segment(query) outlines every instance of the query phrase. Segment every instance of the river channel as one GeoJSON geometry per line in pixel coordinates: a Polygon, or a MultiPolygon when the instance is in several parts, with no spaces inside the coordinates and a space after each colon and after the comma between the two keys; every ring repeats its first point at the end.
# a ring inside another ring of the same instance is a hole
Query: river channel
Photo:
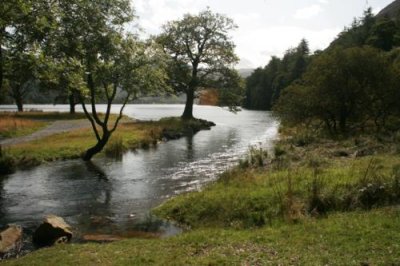
{"type": "MultiPolygon", "coordinates": [[[[76,230],[84,234],[129,234],[129,232],[148,231],[161,232],[162,235],[172,235],[178,233],[180,229],[168,223],[157,221],[148,214],[150,210],[169,198],[181,193],[200,189],[206,184],[215,180],[219,174],[231,167],[244,155],[250,146],[257,145],[267,149],[271,148],[277,136],[278,123],[269,112],[243,110],[235,114],[219,107],[195,106],[194,113],[196,117],[216,122],[216,126],[208,131],[201,131],[193,136],[161,143],[155,148],[126,153],[120,161],[106,158],[95,158],[92,163],[86,163],[80,160],[72,160],[47,163],[28,170],[21,170],[0,180],[0,227],[12,223],[21,225],[28,230],[35,228],[47,214],[55,214],[61,216],[76,230]]],[[[154,120],[168,116],[179,116],[183,109],[183,105],[127,105],[125,115],[143,120],[154,120]]],[[[67,111],[69,106],[36,105],[25,108],[49,111],[67,111]]],[[[116,105],[114,112],[118,110],[116,105]]]]}

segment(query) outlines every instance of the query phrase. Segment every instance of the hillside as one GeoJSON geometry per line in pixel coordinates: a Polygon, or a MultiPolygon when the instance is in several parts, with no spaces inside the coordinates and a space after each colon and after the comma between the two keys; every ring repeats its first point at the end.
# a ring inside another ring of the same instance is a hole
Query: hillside
{"type": "Polygon", "coordinates": [[[400,0],[396,0],[389,5],[380,11],[377,15],[378,18],[381,17],[387,16],[391,18],[396,18],[400,13],[400,0]]]}
{"type": "Polygon", "coordinates": [[[244,68],[242,69],[238,69],[238,71],[241,77],[246,78],[250,76],[255,69],[248,68],[244,68]]]}

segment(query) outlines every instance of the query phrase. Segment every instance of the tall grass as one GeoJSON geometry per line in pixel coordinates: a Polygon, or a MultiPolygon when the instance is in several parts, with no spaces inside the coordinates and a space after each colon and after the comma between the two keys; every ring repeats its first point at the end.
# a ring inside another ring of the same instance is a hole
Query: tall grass
{"type": "Polygon", "coordinates": [[[280,221],[295,223],[305,218],[325,216],[333,212],[342,211],[369,210],[378,207],[400,204],[400,167],[395,160],[388,159],[384,163],[376,159],[363,158],[338,167],[334,165],[327,166],[324,162],[317,159],[311,159],[307,165],[290,169],[284,169],[271,167],[263,168],[245,168],[239,167],[235,170],[225,173],[218,182],[206,187],[203,191],[176,197],[168,201],[160,207],[154,210],[156,214],[176,221],[192,227],[215,226],[247,228],[256,227],[280,221]]]}
{"type": "Polygon", "coordinates": [[[105,148],[104,152],[107,157],[113,158],[118,160],[122,159],[123,155],[127,150],[127,147],[124,145],[123,140],[120,136],[115,136],[115,137],[111,139],[105,148]]]}
{"type": "Polygon", "coordinates": [[[0,136],[3,137],[12,137],[21,136],[27,134],[29,134],[37,130],[46,125],[46,123],[41,121],[35,121],[16,117],[11,115],[7,116],[4,115],[0,117],[0,136]]]}

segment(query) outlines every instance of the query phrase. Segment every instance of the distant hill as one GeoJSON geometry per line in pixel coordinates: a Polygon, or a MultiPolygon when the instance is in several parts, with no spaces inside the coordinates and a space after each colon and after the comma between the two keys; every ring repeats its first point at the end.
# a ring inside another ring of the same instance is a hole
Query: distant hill
{"type": "Polygon", "coordinates": [[[396,0],[390,4],[379,12],[377,15],[378,18],[381,17],[387,16],[391,18],[397,18],[400,13],[400,0],[396,0]]]}
{"type": "Polygon", "coordinates": [[[254,70],[255,69],[248,68],[244,68],[242,69],[238,69],[238,71],[241,77],[246,78],[250,76],[254,70]]]}

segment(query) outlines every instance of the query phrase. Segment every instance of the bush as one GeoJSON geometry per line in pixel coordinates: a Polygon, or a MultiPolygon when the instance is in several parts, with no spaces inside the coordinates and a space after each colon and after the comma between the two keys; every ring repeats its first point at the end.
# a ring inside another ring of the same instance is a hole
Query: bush
{"type": "Polygon", "coordinates": [[[6,154],[2,149],[0,145],[0,175],[3,175],[10,174],[15,171],[15,163],[14,159],[6,154]]]}
{"type": "Polygon", "coordinates": [[[257,167],[261,167],[265,165],[265,161],[268,157],[268,152],[263,150],[260,146],[260,149],[253,146],[249,148],[249,151],[246,157],[246,158],[243,159],[239,161],[239,166],[242,168],[257,167]]]}

